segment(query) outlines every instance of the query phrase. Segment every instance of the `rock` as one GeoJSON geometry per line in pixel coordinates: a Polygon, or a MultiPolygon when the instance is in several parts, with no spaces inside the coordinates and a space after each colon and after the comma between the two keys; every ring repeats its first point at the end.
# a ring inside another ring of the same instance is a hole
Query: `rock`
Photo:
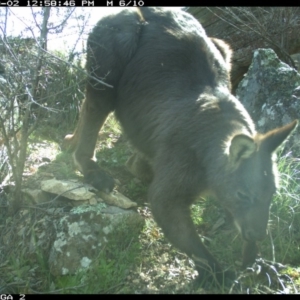
{"type": "Polygon", "coordinates": [[[36,204],[48,201],[49,200],[46,194],[41,190],[36,189],[32,189],[26,188],[28,189],[23,189],[22,192],[32,200],[36,204]]]}
{"type": "Polygon", "coordinates": [[[97,205],[98,203],[97,199],[94,197],[90,199],[89,202],[90,205],[97,205]]]}
{"type": "Polygon", "coordinates": [[[70,274],[75,274],[78,270],[89,268],[110,239],[123,238],[129,234],[131,238],[140,231],[144,223],[144,219],[136,212],[126,210],[116,207],[107,207],[104,203],[100,203],[94,206],[85,205],[74,208],[70,211],[70,214],[62,218],[56,225],[56,238],[51,249],[49,259],[49,265],[51,274],[55,276],[70,274]]]}
{"type": "Polygon", "coordinates": [[[55,179],[49,179],[41,182],[41,187],[42,191],[48,192],[54,194],[60,195],[69,199],[78,201],[82,206],[82,201],[89,201],[90,205],[95,205],[99,202],[106,202],[107,204],[115,206],[126,209],[137,206],[137,203],[133,202],[128,198],[117,191],[113,191],[109,194],[99,191],[87,184],[83,184],[78,182],[57,180],[55,179]],[[101,199],[96,196],[100,195],[101,199]],[[91,190],[96,192],[91,192],[91,190]]]}
{"type": "Polygon", "coordinates": [[[86,185],[76,182],[58,180],[54,179],[49,179],[51,180],[46,180],[41,182],[41,189],[46,192],[48,192],[54,194],[60,195],[69,199],[74,200],[90,200],[90,199],[95,197],[95,193],[89,191],[89,187],[86,185]]]}
{"type": "MultiPolygon", "coordinates": [[[[89,268],[97,258],[100,252],[106,244],[112,239],[120,239],[121,244],[126,236],[131,238],[142,229],[144,219],[136,212],[119,208],[114,206],[108,206],[104,203],[98,201],[106,201],[108,204],[121,206],[126,209],[138,205],[117,191],[107,194],[95,191],[91,186],[77,182],[50,179],[41,182],[41,187],[42,191],[60,195],[73,200],[73,203],[82,204],[75,207],[68,213],[64,215],[61,219],[56,219],[50,227],[52,232],[48,232],[48,227],[43,225],[44,231],[39,240],[39,245],[48,253],[50,272],[55,276],[70,274],[76,274],[78,270],[89,268]],[[42,238],[52,236],[47,242],[47,248],[43,247],[46,243],[42,238]],[[102,199],[97,196],[100,195],[102,199]]],[[[36,244],[32,243],[33,247],[36,244]]]]}
{"type": "MultiPolygon", "coordinates": [[[[300,74],[288,65],[280,61],[275,53],[272,49],[255,49],[252,63],[246,75],[237,88],[236,95],[246,108],[255,122],[257,129],[261,132],[265,132],[272,129],[286,124],[298,118],[300,114],[300,74]]],[[[293,149],[300,150],[300,132],[299,127],[290,139],[289,146],[293,144],[293,149]]]]}
{"type": "MultiPolygon", "coordinates": [[[[71,205],[74,207],[76,207],[88,204],[89,203],[89,199],[88,201],[84,200],[79,200],[75,201],[71,201],[71,205]]],[[[91,199],[93,199],[92,197],[91,199]]]]}
{"type": "Polygon", "coordinates": [[[117,206],[121,208],[126,209],[137,206],[137,203],[136,203],[132,201],[128,198],[122,194],[117,191],[113,190],[110,194],[107,194],[103,192],[98,192],[99,195],[104,201],[105,202],[110,205],[117,206]]]}

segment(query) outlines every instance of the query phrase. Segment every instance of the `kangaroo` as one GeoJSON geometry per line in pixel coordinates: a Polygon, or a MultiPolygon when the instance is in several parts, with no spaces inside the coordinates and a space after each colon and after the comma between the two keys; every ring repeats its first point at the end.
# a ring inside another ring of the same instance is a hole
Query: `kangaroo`
{"type": "Polygon", "coordinates": [[[265,238],[269,214],[269,207],[277,186],[277,173],[273,153],[283,142],[297,125],[297,121],[263,134],[257,133],[253,121],[243,106],[231,93],[230,74],[231,49],[221,40],[209,38],[197,20],[187,12],[162,8],[144,7],[137,9],[125,9],[118,13],[101,18],[88,37],[86,69],[89,75],[86,85],[86,96],[82,107],[78,125],[73,135],[67,135],[64,140],[75,149],[74,158],[86,181],[99,190],[110,192],[114,186],[114,180],[101,169],[93,159],[95,146],[99,130],[110,112],[114,111],[127,137],[151,168],[152,177],[149,189],[148,196],[154,218],[172,244],[194,260],[201,280],[213,275],[220,281],[228,275],[204,245],[198,235],[190,215],[190,206],[199,195],[210,191],[231,216],[245,241],[243,262],[244,266],[254,262],[257,253],[256,241],[265,238]],[[101,84],[97,79],[101,80],[113,87],[101,84]]]}

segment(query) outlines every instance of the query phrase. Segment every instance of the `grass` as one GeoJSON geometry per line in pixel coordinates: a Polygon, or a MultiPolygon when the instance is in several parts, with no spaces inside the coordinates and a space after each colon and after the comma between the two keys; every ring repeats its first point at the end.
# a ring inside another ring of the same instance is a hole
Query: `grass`
{"type": "Polygon", "coordinates": [[[139,242],[135,237],[139,232],[132,232],[132,228],[127,227],[125,225],[114,233],[114,238],[105,246],[104,250],[100,252],[92,267],[87,270],[80,270],[74,275],[59,276],[55,280],[55,288],[63,293],[82,293],[86,294],[103,293],[109,293],[113,292],[117,293],[126,291],[126,287],[124,287],[129,270],[133,265],[138,264],[140,257],[140,246],[139,242]]]}
{"type": "Polygon", "coordinates": [[[272,259],[286,263],[294,263],[299,264],[300,262],[299,252],[300,240],[300,166],[300,160],[291,156],[291,154],[287,154],[280,159],[278,165],[281,175],[281,182],[280,187],[273,201],[271,209],[271,214],[270,231],[273,243],[272,248],[268,250],[272,253],[272,259]]]}

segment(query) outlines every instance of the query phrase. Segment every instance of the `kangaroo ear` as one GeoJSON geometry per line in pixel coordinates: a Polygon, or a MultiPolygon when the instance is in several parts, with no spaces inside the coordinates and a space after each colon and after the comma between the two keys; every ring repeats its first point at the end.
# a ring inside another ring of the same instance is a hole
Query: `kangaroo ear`
{"type": "Polygon", "coordinates": [[[234,136],[231,141],[229,152],[230,160],[235,164],[239,162],[240,160],[248,158],[255,152],[257,148],[256,144],[253,139],[244,134],[241,134],[234,136]]]}
{"type": "Polygon", "coordinates": [[[296,127],[299,121],[295,120],[293,122],[284,126],[270,131],[265,134],[260,138],[261,140],[261,148],[271,153],[275,151],[285,140],[289,135],[296,127]]]}

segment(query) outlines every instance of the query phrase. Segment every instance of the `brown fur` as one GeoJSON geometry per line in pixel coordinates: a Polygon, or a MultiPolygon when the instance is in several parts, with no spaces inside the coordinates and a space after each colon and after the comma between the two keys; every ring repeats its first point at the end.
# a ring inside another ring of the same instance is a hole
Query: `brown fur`
{"type": "Polygon", "coordinates": [[[250,116],[241,104],[230,92],[230,51],[224,42],[208,38],[200,24],[188,13],[160,8],[145,8],[138,10],[124,10],[116,15],[108,16],[99,21],[89,36],[86,68],[89,74],[102,80],[115,88],[108,88],[92,78],[87,79],[86,98],[82,108],[79,124],[73,136],[67,136],[66,140],[77,145],[74,157],[87,181],[99,189],[110,191],[113,187],[113,179],[102,171],[93,160],[94,149],[98,133],[109,112],[114,111],[130,141],[147,160],[151,164],[153,177],[148,195],[154,217],[168,239],[179,249],[194,259],[201,279],[211,271],[221,280],[223,273],[217,261],[205,247],[198,236],[190,215],[189,207],[198,196],[209,190],[217,197],[220,203],[233,218],[245,241],[244,252],[244,265],[252,263],[256,255],[256,242],[265,236],[271,199],[276,189],[276,167],[272,160],[272,154],[296,126],[296,122],[263,135],[257,134],[250,116]]]}

